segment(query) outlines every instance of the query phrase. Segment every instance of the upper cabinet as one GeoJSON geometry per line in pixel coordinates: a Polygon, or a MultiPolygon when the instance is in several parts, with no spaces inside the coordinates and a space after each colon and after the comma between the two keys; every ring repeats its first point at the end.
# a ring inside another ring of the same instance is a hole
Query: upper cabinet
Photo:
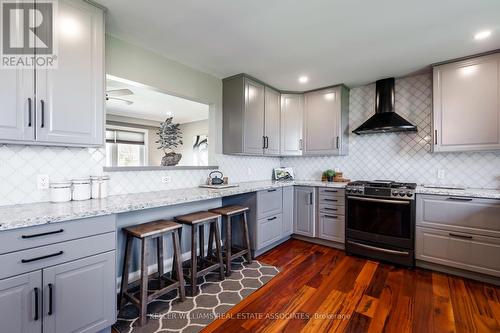
{"type": "Polygon", "coordinates": [[[280,139],[279,130],[280,132],[280,93],[255,80],[243,75],[239,75],[223,80],[223,150],[225,154],[266,155],[279,155],[280,139]]]}
{"type": "Polygon", "coordinates": [[[437,66],[433,70],[434,77],[433,106],[433,151],[438,152],[463,151],[475,151],[500,149],[500,54],[495,54],[437,66]]]}
{"type": "Polygon", "coordinates": [[[343,86],[338,86],[332,88],[319,90],[306,93],[304,99],[305,110],[304,113],[304,155],[346,155],[348,147],[348,107],[349,91],[343,86]]]}
{"type": "Polygon", "coordinates": [[[303,94],[283,94],[281,97],[281,147],[280,151],[282,156],[298,156],[302,155],[303,149],[303,125],[304,103],[304,98],[303,94]]]}
{"type": "Polygon", "coordinates": [[[68,0],[59,0],[54,27],[57,43],[57,68],[40,68],[17,70],[6,70],[4,75],[0,75],[0,102],[2,106],[0,113],[0,142],[12,143],[72,146],[98,146],[104,144],[104,18],[102,10],[84,1],[68,0]]]}
{"type": "Polygon", "coordinates": [[[349,91],[344,85],[305,93],[282,93],[244,74],[240,74],[223,80],[223,154],[262,155],[279,156],[324,155],[346,155],[348,146],[348,121],[349,91]]]}

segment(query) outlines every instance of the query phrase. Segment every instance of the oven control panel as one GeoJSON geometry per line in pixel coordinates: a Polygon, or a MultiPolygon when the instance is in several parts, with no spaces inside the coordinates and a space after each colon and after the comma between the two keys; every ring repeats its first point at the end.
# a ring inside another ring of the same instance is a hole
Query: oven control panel
{"type": "Polygon", "coordinates": [[[413,190],[401,189],[392,189],[391,194],[392,197],[407,198],[413,199],[414,197],[414,192],[413,190]]]}
{"type": "Polygon", "coordinates": [[[346,187],[346,193],[349,194],[363,195],[364,193],[364,187],[362,186],[350,186],[346,187]]]}
{"type": "Polygon", "coordinates": [[[352,195],[363,196],[383,197],[388,198],[412,200],[415,198],[415,192],[413,189],[401,188],[381,188],[377,187],[355,186],[346,186],[346,194],[352,195]]]}

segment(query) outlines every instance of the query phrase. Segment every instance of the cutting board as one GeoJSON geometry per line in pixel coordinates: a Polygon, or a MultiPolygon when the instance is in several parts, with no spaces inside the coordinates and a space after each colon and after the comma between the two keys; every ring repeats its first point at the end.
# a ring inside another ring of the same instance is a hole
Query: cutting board
{"type": "Polygon", "coordinates": [[[238,184],[230,184],[212,185],[203,184],[198,186],[202,188],[218,189],[222,189],[238,187],[240,185],[238,184]]]}

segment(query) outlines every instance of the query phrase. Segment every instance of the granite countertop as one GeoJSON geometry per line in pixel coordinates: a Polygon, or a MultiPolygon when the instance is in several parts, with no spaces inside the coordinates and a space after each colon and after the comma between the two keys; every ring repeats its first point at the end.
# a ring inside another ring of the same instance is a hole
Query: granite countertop
{"type": "Polygon", "coordinates": [[[270,181],[240,182],[238,187],[223,189],[188,188],[110,196],[107,198],[82,201],[74,201],[63,203],[48,203],[50,202],[16,205],[0,206],[0,232],[7,230],[72,220],[83,218],[114,214],[146,209],[218,198],[269,189],[295,185],[314,186],[335,187],[340,188],[345,187],[346,183],[329,183],[318,181],[270,181]]]}
{"type": "MultiPolygon", "coordinates": [[[[10,230],[20,228],[111,214],[115,214],[139,210],[212,199],[269,189],[296,185],[321,187],[344,188],[347,183],[328,183],[314,180],[275,181],[269,181],[241,182],[238,187],[222,189],[188,188],[149,192],[110,196],[104,199],[96,199],[84,201],[73,201],[65,203],[40,203],[4,206],[0,206],[0,231],[10,230]]],[[[421,186],[417,188],[417,194],[429,194],[483,198],[500,199],[500,190],[476,189],[457,190],[453,189],[429,188],[421,186]]]]}

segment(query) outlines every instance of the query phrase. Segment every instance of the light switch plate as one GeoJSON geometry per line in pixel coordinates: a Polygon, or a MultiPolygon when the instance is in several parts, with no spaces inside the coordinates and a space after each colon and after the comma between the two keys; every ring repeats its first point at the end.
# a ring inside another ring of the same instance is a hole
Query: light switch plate
{"type": "Polygon", "coordinates": [[[37,189],[40,190],[44,190],[49,188],[50,180],[48,175],[37,175],[37,189]]]}
{"type": "Polygon", "coordinates": [[[444,179],[445,177],[445,170],[443,169],[438,169],[437,172],[437,178],[440,179],[444,179]]]}

